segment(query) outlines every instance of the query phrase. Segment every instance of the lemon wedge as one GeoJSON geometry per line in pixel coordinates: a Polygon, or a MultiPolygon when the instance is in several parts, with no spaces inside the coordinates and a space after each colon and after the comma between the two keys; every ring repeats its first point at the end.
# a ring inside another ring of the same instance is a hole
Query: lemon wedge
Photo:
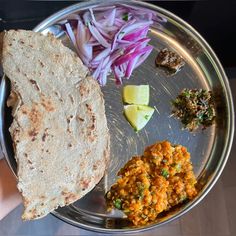
{"type": "Polygon", "coordinates": [[[149,101],[149,85],[126,85],[123,89],[123,99],[124,103],[133,104],[144,105],[148,105],[149,101]]]}
{"type": "Polygon", "coordinates": [[[128,105],[124,106],[124,114],[126,118],[134,129],[136,130],[134,131],[139,131],[146,126],[146,125],[151,118],[154,112],[154,108],[144,105],[128,105]]]}

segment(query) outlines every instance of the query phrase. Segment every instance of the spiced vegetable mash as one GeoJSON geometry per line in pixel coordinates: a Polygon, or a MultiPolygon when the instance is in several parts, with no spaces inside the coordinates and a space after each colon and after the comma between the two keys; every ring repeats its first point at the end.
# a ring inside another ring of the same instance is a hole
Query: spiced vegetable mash
{"type": "Polygon", "coordinates": [[[116,208],[121,210],[126,214],[128,219],[135,225],[143,225],[154,221],[160,213],[167,210],[186,199],[191,199],[195,197],[197,193],[195,186],[196,182],[196,179],[192,170],[193,168],[190,159],[190,154],[188,153],[186,148],[180,145],[173,145],[167,141],[163,141],[146,148],[144,154],[141,156],[135,156],[120,170],[118,174],[120,177],[107,193],[106,197],[108,209],[116,208]]]}

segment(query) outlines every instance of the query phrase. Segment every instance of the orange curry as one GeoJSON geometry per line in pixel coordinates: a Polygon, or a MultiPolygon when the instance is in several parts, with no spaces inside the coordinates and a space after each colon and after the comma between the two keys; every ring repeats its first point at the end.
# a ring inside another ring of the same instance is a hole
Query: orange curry
{"type": "Polygon", "coordinates": [[[197,191],[195,187],[196,179],[193,172],[193,168],[190,159],[190,155],[186,148],[180,145],[173,145],[167,141],[162,141],[146,148],[145,153],[141,156],[135,156],[120,170],[118,174],[120,177],[107,193],[106,197],[108,209],[116,208],[123,211],[134,225],[144,225],[153,222],[157,218],[158,214],[169,209],[174,206],[182,202],[186,199],[192,199],[197,195],[197,191]]]}

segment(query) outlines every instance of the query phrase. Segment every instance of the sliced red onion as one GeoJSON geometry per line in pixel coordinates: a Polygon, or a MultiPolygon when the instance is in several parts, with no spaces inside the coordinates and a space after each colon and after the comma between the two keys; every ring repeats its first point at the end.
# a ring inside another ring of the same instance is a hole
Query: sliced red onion
{"type": "Polygon", "coordinates": [[[139,22],[133,23],[133,24],[126,27],[122,29],[122,31],[123,33],[118,35],[118,39],[122,39],[126,34],[132,31],[141,27],[145,27],[153,23],[153,21],[142,21],[144,22],[139,22]]]}
{"type": "Polygon", "coordinates": [[[113,9],[109,16],[107,18],[107,26],[113,26],[115,21],[116,11],[116,9],[113,9]]]}
{"type": "Polygon", "coordinates": [[[97,79],[99,76],[100,72],[102,68],[103,63],[103,59],[98,65],[96,69],[94,70],[93,75],[92,73],[93,78],[97,80],[97,79]]]}
{"type": "Polygon", "coordinates": [[[151,50],[149,51],[148,51],[140,57],[138,61],[134,67],[134,69],[135,69],[143,63],[147,58],[150,54],[152,50],[151,50]]]}
{"type": "Polygon", "coordinates": [[[141,65],[151,52],[153,47],[147,45],[150,40],[147,36],[149,26],[156,20],[154,12],[149,10],[136,7],[131,7],[127,5],[118,4],[117,6],[89,9],[89,11],[85,11],[81,16],[73,14],[68,18],[69,22],[65,22],[61,23],[76,49],[79,56],[84,64],[88,66],[92,73],[92,75],[102,86],[106,84],[108,75],[113,72],[117,84],[121,84],[123,77],[129,79],[134,69],[141,65]]]}
{"type": "Polygon", "coordinates": [[[117,86],[118,85],[122,84],[122,77],[124,77],[124,73],[116,66],[112,66],[114,67],[112,69],[115,76],[117,86]]]}
{"type": "Polygon", "coordinates": [[[130,41],[136,38],[137,40],[137,38],[139,39],[141,37],[146,36],[149,28],[150,27],[146,26],[136,31],[130,32],[132,33],[127,34],[122,38],[125,40],[130,41]]]}
{"type": "Polygon", "coordinates": [[[131,20],[131,21],[125,23],[120,29],[114,36],[113,43],[112,41],[111,49],[114,50],[116,43],[117,40],[120,33],[123,32],[124,28],[127,27],[135,22],[135,20],[131,20]]]}
{"type": "Polygon", "coordinates": [[[112,49],[108,48],[102,51],[97,55],[96,56],[91,62],[100,61],[102,60],[100,59],[103,59],[109,55],[111,50],[112,49]]]}
{"type": "Polygon", "coordinates": [[[98,42],[103,46],[107,48],[111,47],[111,43],[110,45],[105,39],[95,27],[89,23],[88,22],[88,26],[91,33],[98,42]]]}
{"type": "Polygon", "coordinates": [[[137,51],[131,52],[133,53],[126,54],[120,57],[116,60],[114,64],[116,65],[120,65],[127,62],[131,59],[132,59],[137,56],[140,55],[141,55],[153,49],[153,47],[151,46],[145,46],[147,47],[140,49],[135,50],[137,51]]]}
{"type": "Polygon", "coordinates": [[[90,25],[90,23],[92,19],[91,20],[91,15],[89,11],[88,11],[84,13],[83,16],[83,20],[85,25],[88,26],[89,23],[90,25]]]}
{"type": "Polygon", "coordinates": [[[65,24],[66,30],[71,41],[76,48],[76,39],[73,31],[71,27],[70,23],[67,23],[65,24]]]}
{"type": "Polygon", "coordinates": [[[124,55],[125,54],[129,53],[133,51],[137,48],[141,48],[145,47],[150,40],[149,38],[143,38],[134,43],[129,45],[124,51],[124,55]]]}
{"type": "Polygon", "coordinates": [[[104,27],[100,27],[95,24],[97,23],[94,24],[103,37],[108,40],[112,40],[112,35],[108,35],[110,34],[108,33],[104,30],[104,27]]]}
{"type": "Polygon", "coordinates": [[[100,30],[100,28],[103,32],[110,33],[112,31],[118,31],[119,28],[116,26],[105,26],[106,23],[105,22],[101,23],[103,22],[93,22],[94,25],[100,30]]]}
{"type": "Polygon", "coordinates": [[[140,56],[137,56],[135,57],[129,61],[126,69],[125,76],[127,79],[131,76],[133,70],[140,56]]]}

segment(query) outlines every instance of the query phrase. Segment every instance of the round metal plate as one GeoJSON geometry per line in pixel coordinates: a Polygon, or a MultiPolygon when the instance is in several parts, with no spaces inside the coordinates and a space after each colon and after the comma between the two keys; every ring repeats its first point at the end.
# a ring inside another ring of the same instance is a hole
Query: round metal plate
{"type": "MultiPolygon", "coordinates": [[[[182,215],[200,202],[213,186],[223,170],[231,148],[234,130],[234,114],[231,94],[227,78],[221,65],[213,51],[205,41],[190,25],[171,13],[163,9],[144,2],[128,1],[101,1],[83,2],[64,9],[45,20],[34,29],[45,34],[49,32],[60,38],[67,46],[69,42],[67,38],[57,25],[60,20],[73,13],[80,13],[90,7],[101,6],[108,6],[118,3],[124,3],[154,10],[160,16],[167,20],[162,23],[154,23],[149,33],[151,40],[150,44],[154,46],[154,50],[146,61],[138,68],[134,72],[130,80],[124,81],[124,85],[129,84],[150,84],[150,106],[156,107],[156,112],[146,127],[136,134],[123,116],[123,107],[121,95],[122,87],[117,87],[112,77],[102,90],[104,94],[107,118],[111,136],[111,150],[110,165],[103,179],[92,191],[80,200],[69,206],[57,209],[53,214],[64,221],[83,228],[101,232],[134,233],[162,225],[182,215]],[[120,212],[107,213],[105,205],[104,194],[115,181],[118,170],[134,155],[143,153],[144,148],[159,140],[168,140],[173,143],[185,145],[191,154],[194,170],[198,180],[199,194],[195,199],[160,216],[155,223],[142,227],[132,227],[120,212]],[[171,100],[175,98],[183,88],[204,88],[212,91],[217,98],[217,116],[216,125],[202,131],[190,132],[183,130],[180,122],[171,116],[171,100]],[[154,65],[155,58],[157,54],[164,46],[175,51],[185,59],[187,65],[178,73],[170,77],[154,65]]],[[[6,104],[6,97],[9,92],[9,82],[3,78],[0,89],[1,119],[1,144],[5,155],[12,169],[16,174],[16,167],[10,138],[8,130],[11,120],[6,104]]]]}

